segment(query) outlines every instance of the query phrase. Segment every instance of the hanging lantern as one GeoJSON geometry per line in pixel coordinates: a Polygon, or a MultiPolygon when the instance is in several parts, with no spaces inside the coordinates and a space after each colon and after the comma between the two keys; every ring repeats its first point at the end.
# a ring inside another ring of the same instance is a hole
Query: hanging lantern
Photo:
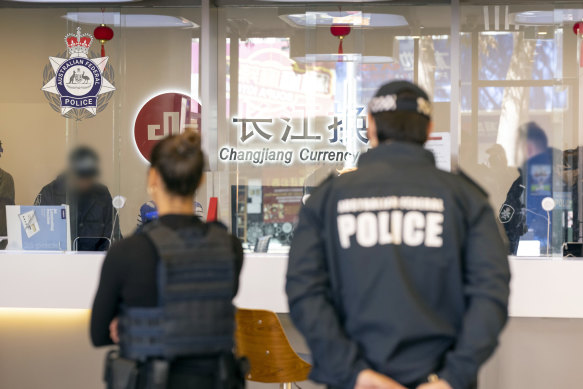
{"type": "Polygon", "coordinates": [[[351,26],[344,24],[335,24],[330,27],[330,31],[332,35],[338,38],[339,40],[338,55],[343,54],[343,40],[346,36],[350,34],[351,30],[351,26]]]}
{"type": "Polygon", "coordinates": [[[99,25],[101,26],[96,27],[93,34],[96,39],[100,41],[101,45],[101,56],[105,58],[105,43],[109,41],[113,38],[114,34],[113,30],[109,27],[104,24],[99,25]]]}
{"type": "MultiPolygon", "coordinates": [[[[573,25],[573,30],[574,34],[578,37],[583,35],[583,22],[578,22],[573,25]]],[[[579,57],[580,67],[583,68],[583,39],[580,43],[579,57]]]]}

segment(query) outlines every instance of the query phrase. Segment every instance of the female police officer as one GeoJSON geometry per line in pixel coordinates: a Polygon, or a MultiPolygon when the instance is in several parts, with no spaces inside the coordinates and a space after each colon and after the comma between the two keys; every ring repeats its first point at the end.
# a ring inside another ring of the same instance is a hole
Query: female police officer
{"type": "MultiPolygon", "coordinates": [[[[193,196],[202,178],[204,159],[198,134],[191,132],[163,139],[152,150],[147,190],[158,207],[159,218],[141,231],[113,246],[104,261],[99,287],[94,302],[91,320],[91,337],[95,347],[119,342],[121,358],[109,360],[108,366],[121,362],[134,367],[128,371],[140,372],[113,378],[118,381],[125,380],[123,387],[134,381],[136,388],[218,388],[217,381],[225,381],[224,366],[233,366],[232,354],[234,325],[234,308],[231,301],[237,290],[243,255],[240,242],[220,225],[202,223],[193,213],[193,196]]],[[[128,370],[113,368],[114,373],[128,370]]]]}

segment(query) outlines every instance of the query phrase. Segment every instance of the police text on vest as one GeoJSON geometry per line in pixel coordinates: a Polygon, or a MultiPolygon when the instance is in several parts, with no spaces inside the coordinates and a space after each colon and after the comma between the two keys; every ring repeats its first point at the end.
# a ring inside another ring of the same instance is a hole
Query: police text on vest
{"type": "Polygon", "coordinates": [[[406,196],[381,197],[345,199],[338,202],[337,209],[339,215],[337,221],[340,245],[345,249],[350,248],[352,239],[361,247],[373,247],[377,245],[398,245],[436,247],[442,247],[443,243],[442,237],[444,217],[444,204],[443,199],[437,198],[406,196]]]}

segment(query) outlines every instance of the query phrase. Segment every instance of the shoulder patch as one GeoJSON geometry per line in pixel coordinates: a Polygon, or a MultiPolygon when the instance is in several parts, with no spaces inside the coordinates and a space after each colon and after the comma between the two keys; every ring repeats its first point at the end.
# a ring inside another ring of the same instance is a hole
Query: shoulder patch
{"type": "Polygon", "coordinates": [[[515,213],[515,209],[510,205],[506,203],[501,206],[499,213],[499,219],[502,224],[504,224],[509,223],[512,219],[515,213]]]}
{"type": "Polygon", "coordinates": [[[478,184],[463,171],[460,169],[457,175],[465,181],[475,188],[480,192],[486,197],[490,197],[488,193],[483,187],[478,184]]]}

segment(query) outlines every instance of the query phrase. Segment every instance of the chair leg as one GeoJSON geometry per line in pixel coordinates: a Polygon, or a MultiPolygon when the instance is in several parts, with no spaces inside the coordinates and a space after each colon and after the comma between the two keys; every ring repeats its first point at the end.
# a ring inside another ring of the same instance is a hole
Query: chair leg
{"type": "Polygon", "coordinates": [[[288,383],[280,383],[280,389],[292,389],[292,383],[290,382],[286,382],[288,383]]]}

